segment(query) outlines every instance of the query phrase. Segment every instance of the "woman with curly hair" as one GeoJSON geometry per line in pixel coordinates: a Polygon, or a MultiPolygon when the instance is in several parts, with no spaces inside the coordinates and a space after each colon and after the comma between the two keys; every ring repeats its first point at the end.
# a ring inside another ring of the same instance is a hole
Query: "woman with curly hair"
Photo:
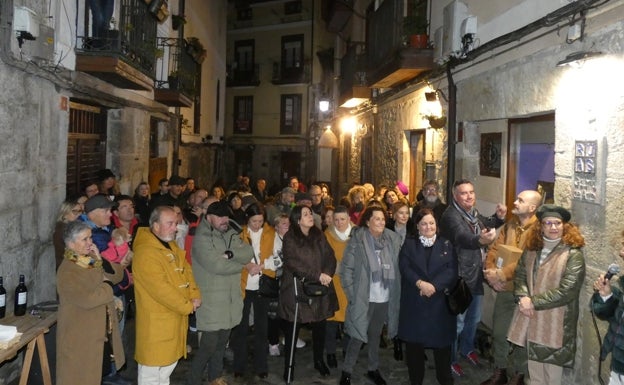
{"type": "Polygon", "coordinates": [[[525,347],[528,351],[528,370],[532,385],[541,384],[561,384],[563,368],[573,366],[575,357],[579,303],[579,294],[584,282],[585,272],[585,262],[582,249],[585,242],[577,226],[569,222],[571,217],[570,212],[562,207],[548,204],[540,207],[536,214],[538,219],[528,231],[524,251],[515,271],[514,292],[518,304],[509,331],[508,338],[513,344],[525,347]]]}
{"type": "Polygon", "coordinates": [[[348,192],[349,210],[349,214],[351,221],[355,224],[359,224],[359,219],[361,214],[365,208],[365,198],[367,195],[366,191],[362,185],[356,185],[351,188],[348,192]]]}

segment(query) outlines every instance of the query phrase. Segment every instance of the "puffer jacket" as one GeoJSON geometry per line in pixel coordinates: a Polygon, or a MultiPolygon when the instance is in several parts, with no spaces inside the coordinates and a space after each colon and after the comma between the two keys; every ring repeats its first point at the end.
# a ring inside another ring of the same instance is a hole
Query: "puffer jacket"
{"type": "MultiPolygon", "coordinates": [[[[585,263],[583,252],[580,248],[574,248],[560,243],[551,252],[547,258],[557,253],[570,252],[558,287],[542,293],[532,293],[534,288],[529,288],[527,282],[527,266],[530,262],[528,258],[536,258],[532,272],[534,285],[539,284],[539,265],[538,261],[541,250],[533,251],[525,250],[521,257],[516,269],[514,283],[515,289],[513,294],[517,297],[530,296],[532,302],[536,311],[551,309],[562,306],[566,307],[563,323],[563,343],[561,348],[553,348],[529,341],[527,341],[527,347],[529,360],[566,367],[573,367],[576,349],[577,328],[579,309],[579,294],[584,282],[585,274],[585,263]]],[[[532,325],[533,328],[539,328],[539,325],[532,325]]],[[[514,326],[512,321],[510,332],[514,326]]]]}
{"type": "Polygon", "coordinates": [[[202,306],[196,310],[197,328],[201,331],[207,331],[228,330],[239,324],[242,318],[243,300],[240,283],[242,267],[251,261],[253,256],[253,250],[251,246],[242,240],[237,232],[230,228],[224,233],[213,228],[209,220],[202,220],[197,228],[192,247],[192,267],[195,279],[200,289],[202,301],[202,306]],[[223,257],[225,250],[233,251],[233,259],[227,259],[223,257]]]}
{"type": "Polygon", "coordinates": [[[619,277],[618,282],[619,288],[612,284],[612,296],[605,301],[603,301],[599,293],[595,293],[591,300],[591,306],[593,311],[598,318],[609,322],[609,327],[604,339],[600,356],[600,360],[605,360],[609,353],[612,353],[611,366],[611,370],[619,374],[624,374],[624,296],[624,277],[619,277]]]}
{"type": "MultiPolygon", "coordinates": [[[[345,330],[350,336],[366,343],[367,342],[368,320],[367,316],[369,305],[371,272],[364,245],[365,239],[365,232],[370,231],[365,227],[352,229],[351,237],[344,252],[339,271],[342,285],[348,301],[345,322],[345,330]]],[[[402,242],[399,235],[388,229],[384,229],[383,236],[390,240],[387,244],[389,254],[393,259],[393,266],[396,277],[389,290],[388,316],[386,321],[388,328],[388,337],[393,338],[398,334],[398,327],[401,286],[401,280],[398,257],[402,242]]]]}

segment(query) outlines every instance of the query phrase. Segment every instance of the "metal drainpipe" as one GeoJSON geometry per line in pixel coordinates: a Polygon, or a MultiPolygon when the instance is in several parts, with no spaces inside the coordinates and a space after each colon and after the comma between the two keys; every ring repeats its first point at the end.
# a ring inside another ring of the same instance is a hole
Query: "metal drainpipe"
{"type": "MultiPolygon", "coordinates": [[[[175,107],[174,112],[177,117],[175,120],[176,122],[175,132],[173,144],[172,165],[172,175],[178,175],[181,159],[179,159],[180,146],[181,140],[181,121],[182,121],[180,113],[181,109],[180,107],[175,107]]],[[[185,15],[185,0],[179,0],[178,9],[178,15],[185,15]]],[[[184,36],[184,28],[185,24],[182,22],[178,30],[178,38],[182,39],[184,36]]],[[[178,66],[182,65],[181,64],[181,60],[178,60],[178,66]]]]}
{"type": "Polygon", "coordinates": [[[457,99],[457,89],[452,77],[451,68],[452,67],[447,64],[446,70],[447,76],[449,98],[448,105],[448,137],[447,142],[448,152],[446,198],[446,202],[449,203],[452,201],[452,187],[455,180],[455,160],[457,128],[456,129],[457,111],[456,105],[457,99]]]}

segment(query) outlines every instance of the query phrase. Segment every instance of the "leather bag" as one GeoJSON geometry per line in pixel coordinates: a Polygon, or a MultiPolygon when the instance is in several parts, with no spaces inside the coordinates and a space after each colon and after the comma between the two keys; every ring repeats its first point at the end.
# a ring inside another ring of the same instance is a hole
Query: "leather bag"
{"type": "Polygon", "coordinates": [[[268,298],[278,298],[280,286],[280,282],[279,278],[271,277],[265,274],[262,274],[259,279],[259,287],[258,294],[263,297],[268,298]]]}
{"type": "Polygon", "coordinates": [[[454,315],[458,315],[464,313],[471,303],[473,298],[469,288],[467,284],[463,278],[459,277],[455,285],[452,289],[445,289],[446,299],[449,311],[454,315]]]}
{"type": "Polygon", "coordinates": [[[329,290],[328,286],[326,286],[317,281],[303,281],[303,290],[305,294],[309,297],[317,297],[327,295],[329,290]]]}

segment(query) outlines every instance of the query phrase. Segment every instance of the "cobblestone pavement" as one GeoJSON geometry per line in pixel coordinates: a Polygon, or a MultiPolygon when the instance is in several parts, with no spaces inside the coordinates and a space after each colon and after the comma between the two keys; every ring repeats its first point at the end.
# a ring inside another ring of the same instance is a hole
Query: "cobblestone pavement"
{"type": "MultiPolygon", "coordinates": [[[[307,343],[305,347],[297,350],[293,385],[327,384],[338,385],[341,372],[340,368],[342,356],[340,346],[337,355],[339,365],[337,369],[330,369],[331,375],[325,378],[321,377],[313,366],[311,339],[310,332],[304,328],[300,331],[300,337],[307,343]]],[[[269,356],[269,376],[265,379],[261,379],[254,374],[251,360],[249,361],[248,372],[243,378],[234,379],[231,369],[231,351],[227,350],[225,363],[224,378],[229,385],[251,385],[284,384],[283,378],[284,360],[282,356],[276,357],[269,356]]],[[[389,385],[409,385],[406,363],[394,360],[391,341],[388,347],[380,350],[380,371],[389,385]]],[[[490,376],[492,368],[488,361],[477,367],[471,366],[466,360],[459,360],[466,375],[460,377],[455,377],[455,385],[478,385],[490,376]]],[[[366,347],[360,354],[356,368],[352,376],[352,385],[375,385],[366,378],[366,347]]],[[[171,378],[171,385],[186,385],[185,381],[192,357],[192,352],[187,359],[180,360],[171,378]]],[[[426,365],[426,373],[423,385],[437,385],[433,363],[433,355],[428,351],[429,360],[426,365]]],[[[132,358],[131,348],[127,348],[128,363],[127,367],[121,374],[126,378],[136,381],[136,363],[132,358]]],[[[129,338],[133,331],[133,322],[129,322],[126,326],[129,338]]],[[[203,384],[208,385],[207,381],[203,384]]]]}

